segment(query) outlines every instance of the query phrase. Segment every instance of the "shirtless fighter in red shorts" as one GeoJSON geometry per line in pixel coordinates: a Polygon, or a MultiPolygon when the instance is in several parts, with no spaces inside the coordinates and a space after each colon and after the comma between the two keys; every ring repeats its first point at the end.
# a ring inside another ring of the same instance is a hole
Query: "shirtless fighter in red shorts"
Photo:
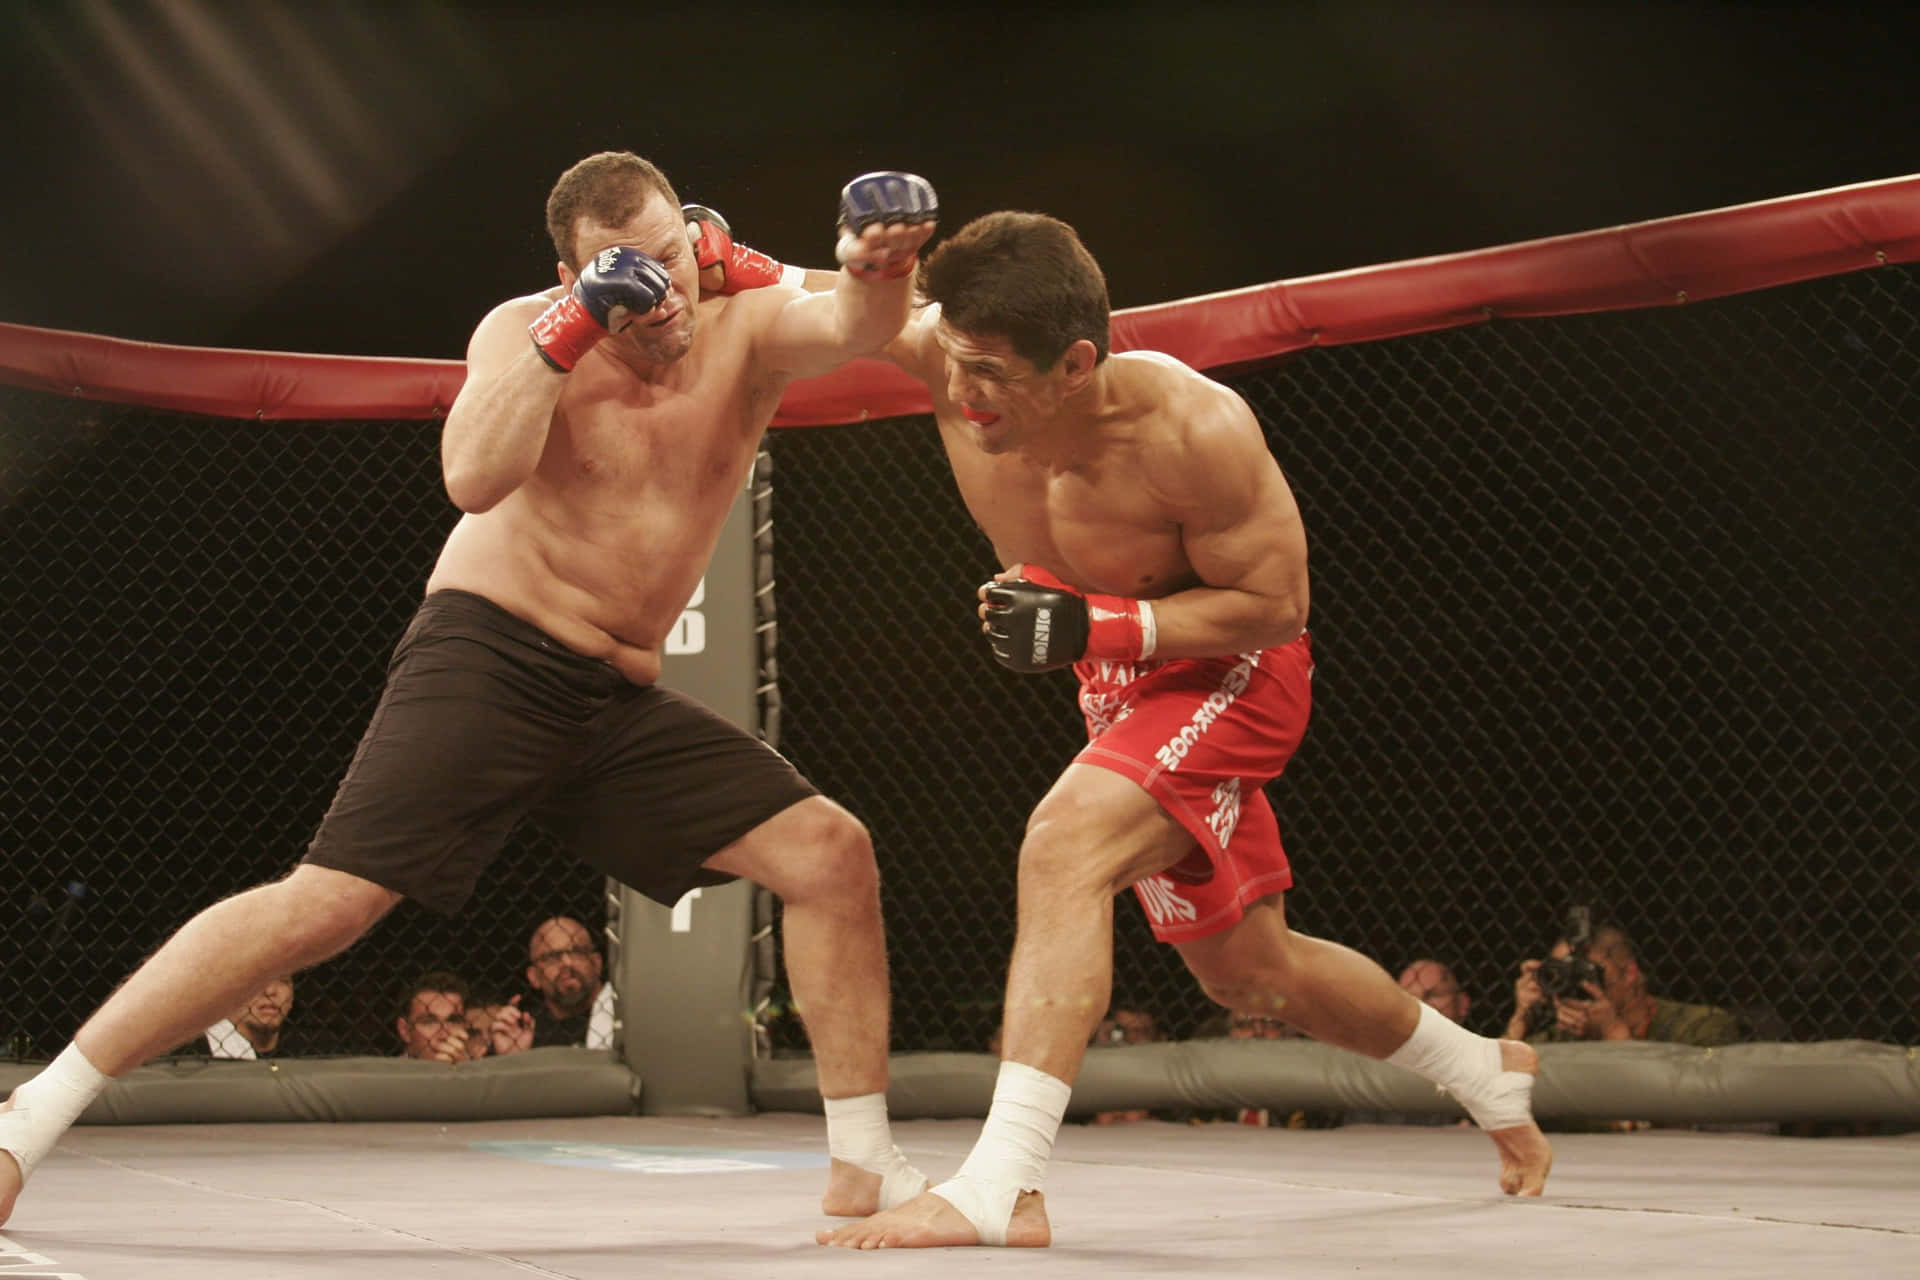
{"type": "Polygon", "coordinates": [[[1132,887],[1160,939],[1175,946],[1210,998],[1237,1012],[1282,1018],[1321,1040],[1410,1068],[1457,1096],[1498,1147],[1504,1192],[1540,1195],[1552,1153],[1529,1111],[1538,1056],[1525,1044],[1475,1036],[1411,997],[1376,963],[1343,946],[1290,931],[1282,903],[1292,878],[1262,786],[1281,773],[1307,726],[1311,683],[1306,542],[1297,506],[1250,409],[1236,393],[1157,352],[1108,353],[1108,298],[1101,271],[1068,225],[1043,215],[1001,212],[968,223],[920,267],[924,306],[886,349],[890,359],[926,382],[961,495],[1007,568],[979,590],[983,628],[999,662],[1020,673],[1074,666],[1090,741],[1033,811],[1019,858],[1017,933],[1007,987],[1002,1070],[982,1135],[957,1176],[894,1209],[819,1236],[821,1242],[857,1248],[1049,1244],[1052,1232],[1040,1193],[1050,1152],[1091,1032],[1109,1003],[1113,895],[1132,887]]]}

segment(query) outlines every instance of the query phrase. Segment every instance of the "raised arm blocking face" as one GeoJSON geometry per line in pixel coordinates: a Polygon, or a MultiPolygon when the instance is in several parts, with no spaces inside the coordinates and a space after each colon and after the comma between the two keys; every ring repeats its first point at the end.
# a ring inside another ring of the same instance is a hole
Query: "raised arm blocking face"
{"type": "Polygon", "coordinates": [[[654,310],[637,316],[617,306],[608,316],[610,331],[582,359],[612,358],[642,377],[678,363],[693,347],[699,291],[698,269],[678,206],[659,193],[650,193],[633,216],[618,226],[607,226],[584,214],[573,223],[572,260],[558,263],[561,288],[511,300],[493,309],[476,328],[467,349],[467,377],[449,413],[440,444],[446,489],[457,506],[470,513],[486,512],[526,482],[540,461],[556,406],[571,376],[557,373],[534,347],[528,328],[579,279],[578,268],[606,248],[624,245],[658,259],[671,281],[668,294],[654,310]]]}
{"type": "Polygon", "coordinates": [[[609,318],[608,352],[630,365],[651,366],[670,364],[685,355],[694,340],[695,305],[700,295],[699,270],[681,209],[656,191],[635,216],[617,225],[606,225],[584,215],[575,224],[573,263],[561,262],[558,269],[563,289],[573,288],[584,265],[605,249],[619,247],[634,248],[661,263],[672,281],[672,290],[656,309],[638,316],[619,308],[609,318]]]}

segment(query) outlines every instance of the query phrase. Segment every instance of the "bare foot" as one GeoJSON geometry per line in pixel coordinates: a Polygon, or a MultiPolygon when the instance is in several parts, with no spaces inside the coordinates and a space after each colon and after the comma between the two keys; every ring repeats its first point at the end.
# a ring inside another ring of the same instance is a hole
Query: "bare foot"
{"type": "MultiPolygon", "coordinates": [[[[950,1203],[930,1191],[896,1208],[835,1230],[816,1233],[818,1244],[861,1249],[952,1247],[979,1246],[978,1232],[950,1203]]],[[[1016,1201],[1007,1232],[1007,1247],[1047,1247],[1051,1240],[1050,1225],[1045,1212],[1043,1194],[1026,1191],[1016,1201]]]]}
{"type": "Polygon", "coordinates": [[[829,1216],[846,1217],[866,1217],[878,1211],[883,1178],[880,1173],[867,1171],[853,1164],[836,1158],[831,1160],[828,1184],[822,1199],[822,1211],[829,1216]]]}
{"type": "MultiPolygon", "coordinates": [[[[10,1217],[16,1200],[23,1188],[24,1178],[22,1170],[10,1153],[0,1152],[0,1225],[4,1225],[10,1217]]],[[[10,1111],[14,1105],[11,1094],[4,1104],[0,1104],[0,1113],[10,1111]]]]}
{"type": "MultiPolygon", "coordinates": [[[[1535,1121],[1530,1120],[1524,1124],[1490,1131],[1489,1135],[1497,1148],[1501,1159],[1500,1189],[1508,1195],[1541,1196],[1553,1159],[1552,1147],[1535,1121]]],[[[1521,1072],[1537,1076],[1539,1065],[1537,1052],[1523,1041],[1499,1040],[1503,1070],[1521,1072]]]]}

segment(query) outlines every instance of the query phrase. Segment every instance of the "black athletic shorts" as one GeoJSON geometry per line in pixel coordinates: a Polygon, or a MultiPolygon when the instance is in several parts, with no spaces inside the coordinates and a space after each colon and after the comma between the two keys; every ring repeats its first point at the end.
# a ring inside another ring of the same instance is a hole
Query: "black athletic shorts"
{"type": "Polygon", "coordinates": [[[733,879],[701,868],[707,858],[783,810],[818,793],[778,752],[688,697],[658,686],[634,686],[607,663],[575,654],[531,624],[477,595],[445,589],[426,597],[395,651],[383,695],[304,861],[366,878],[449,916],[462,907],[513,828],[528,815],[552,829],[576,856],[660,903],[671,904],[692,888],[733,879]]]}

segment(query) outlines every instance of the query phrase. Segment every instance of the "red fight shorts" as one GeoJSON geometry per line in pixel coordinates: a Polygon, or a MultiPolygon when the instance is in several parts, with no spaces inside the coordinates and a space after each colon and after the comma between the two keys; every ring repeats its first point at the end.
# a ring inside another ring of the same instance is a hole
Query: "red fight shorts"
{"type": "Polygon", "coordinates": [[[1248,903],[1291,887],[1292,877],[1274,813],[1261,788],[1281,773],[1305,734],[1310,712],[1312,664],[1310,641],[1306,634],[1286,645],[1253,653],[1217,658],[1135,662],[1083,661],[1073,668],[1081,683],[1079,699],[1091,739],[1076,760],[1117,772],[1138,784],[1195,839],[1197,848],[1175,865],[1133,885],[1157,939],[1173,944],[1214,935],[1239,922],[1248,903]]]}

